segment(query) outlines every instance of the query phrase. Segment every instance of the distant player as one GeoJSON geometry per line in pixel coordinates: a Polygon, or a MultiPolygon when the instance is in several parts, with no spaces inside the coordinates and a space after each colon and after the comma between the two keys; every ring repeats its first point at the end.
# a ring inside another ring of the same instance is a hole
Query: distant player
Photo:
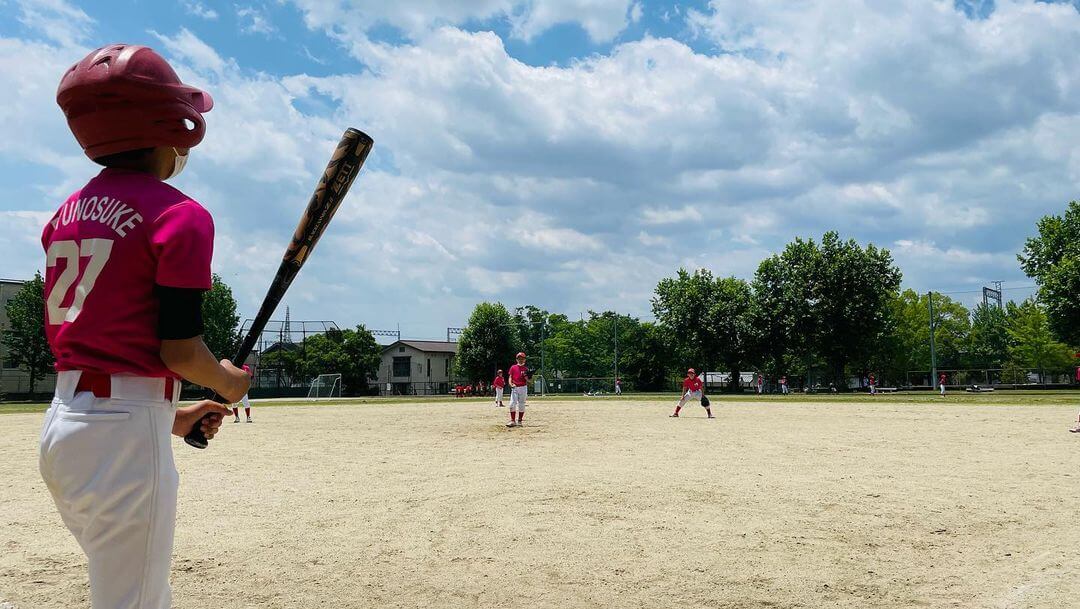
{"type": "Polygon", "coordinates": [[[757,375],[756,391],[759,396],[763,393],[764,377],[762,373],[758,372],[757,375]]]}
{"type": "Polygon", "coordinates": [[[786,375],[782,375],[779,381],[782,395],[789,395],[789,389],[787,380],[786,375]]]}
{"type": "Polygon", "coordinates": [[[945,373],[941,373],[939,376],[938,382],[940,390],[940,397],[945,397],[946,390],[946,386],[947,377],[945,373]]]}
{"type": "Polygon", "coordinates": [[[496,407],[504,407],[503,400],[503,395],[505,384],[504,371],[499,369],[492,383],[495,390],[495,403],[496,407]]]}
{"type": "Polygon", "coordinates": [[[209,400],[178,408],[181,378],[213,390],[231,402],[246,394],[251,377],[227,360],[217,361],[203,341],[202,297],[211,287],[211,263],[214,235],[212,217],[199,203],[164,182],[184,169],[190,149],[201,142],[212,101],[208,94],[182,83],[167,62],[148,47],[112,44],[93,51],[63,74],[56,98],[86,156],[105,168],[64,202],[43,229],[41,241],[46,252],[46,336],[56,360],[56,390],[40,436],[39,468],[61,517],[88,558],[91,607],[95,609],[168,609],[172,606],[169,579],[176,518],[178,479],[170,435],[185,436],[198,424],[207,438],[213,438],[230,409],[209,400]]]}
{"type": "Polygon", "coordinates": [[[523,425],[522,421],[527,399],[528,370],[525,364],[526,354],[520,351],[516,356],[517,363],[511,366],[509,372],[509,381],[511,389],[510,410],[510,420],[506,427],[514,427],[523,425]]]}
{"type": "MultiPolygon", "coordinates": [[[[252,423],[250,402],[247,393],[240,399],[244,407],[247,423],[252,423]]],[[[240,422],[238,406],[234,405],[232,411],[234,415],[234,423],[238,423],[240,422]]],[[[245,364],[242,367],[243,371],[249,375],[249,377],[253,375],[249,366],[245,364]]]]}
{"type": "Polygon", "coordinates": [[[874,374],[870,373],[868,377],[869,393],[872,395],[876,395],[876,378],[874,374]]]}
{"type": "Polygon", "coordinates": [[[616,378],[615,383],[615,395],[618,395],[617,396],[622,394],[622,383],[621,378],[616,378]]]}
{"type": "MultiPolygon", "coordinates": [[[[669,416],[677,419],[681,410],[687,401],[694,399],[701,401],[703,394],[703,382],[696,374],[695,369],[690,368],[682,384],[683,394],[676,406],[674,413],[669,416]]],[[[705,406],[707,413],[709,419],[714,418],[711,412],[711,407],[705,406]]]]}

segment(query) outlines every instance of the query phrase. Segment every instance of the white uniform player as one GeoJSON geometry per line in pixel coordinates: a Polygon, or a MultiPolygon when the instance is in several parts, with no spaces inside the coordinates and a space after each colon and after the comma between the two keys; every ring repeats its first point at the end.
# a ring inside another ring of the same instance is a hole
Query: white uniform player
{"type": "Polygon", "coordinates": [[[525,365],[526,357],[525,353],[519,352],[516,357],[517,363],[509,369],[509,379],[511,390],[510,409],[510,420],[506,427],[515,427],[524,425],[522,421],[526,404],[527,396],[528,371],[525,365]]]}
{"type": "Polygon", "coordinates": [[[505,384],[504,373],[501,369],[497,371],[497,375],[493,380],[492,385],[495,391],[495,403],[496,407],[503,407],[503,396],[505,384]]]}
{"type": "Polygon", "coordinates": [[[169,434],[184,436],[197,424],[207,438],[213,437],[228,409],[211,401],[177,408],[181,377],[216,391],[227,399],[237,399],[247,391],[249,376],[223,359],[219,364],[202,341],[201,297],[211,286],[213,224],[208,212],[192,199],[162,182],[182,170],[189,150],[202,139],[205,123],[201,115],[212,107],[209,95],[181,83],[164,59],[147,47],[114,45],[95,50],[65,73],[56,97],[86,155],[106,168],[65,201],[43,230],[42,243],[46,252],[46,335],[56,360],[57,378],[55,396],[45,418],[40,440],[39,469],[62,519],[88,558],[91,607],[95,609],[170,609],[169,578],[178,486],[169,434]]]}

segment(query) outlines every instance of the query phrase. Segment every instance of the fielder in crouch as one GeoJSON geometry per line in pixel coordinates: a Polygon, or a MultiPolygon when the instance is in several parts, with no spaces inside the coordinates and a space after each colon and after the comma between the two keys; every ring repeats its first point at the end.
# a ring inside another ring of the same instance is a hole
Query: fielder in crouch
{"type": "Polygon", "coordinates": [[[495,390],[495,405],[498,407],[503,407],[503,396],[505,384],[504,374],[503,370],[499,369],[492,383],[495,390]]]}
{"type": "MultiPolygon", "coordinates": [[[[682,387],[684,392],[674,411],[670,416],[675,418],[679,417],[680,411],[687,401],[693,399],[701,400],[703,396],[703,382],[696,374],[695,369],[690,368],[684,381],[682,387]]],[[[707,413],[709,419],[714,418],[711,412],[711,407],[705,406],[707,413]]]]}
{"type": "Polygon", "coordinates": [[[183,169],[190,149],[202,140],[211,96],[182,83],[165,60],[146,46],[111,45],[92,52],[64,73],[56,98],[85,154],[104,169],[65,201],[44,228],[41,241],[46,252],[46,336],[56,360],[57,387],[40,436],[39,469],[61,517],[88,558],[91,606],[95,609],[170,609],[169,578],[179,484],[169,435],[185,436],[197,423],[208,439],[213,437],[230,410],[211,400],[177,408],[181,378],[211,389],[232,402],[247,392],[250,376],[227,360],[217,361],[203,342],[202,294],[210,288],[214,228],[210,215],[199,203],[164,183],[183,169]]]}
{"type": "Polygon", "coordinates": [[[525,408],[527,396],[528,370],[525,364],[526,354],[520,351],[516,356],[517,363],[511,366],[509,372],[509,381],[511,389],[511,395],[509,408],[510,420],[507,424],[507,427],[521,426],[525,408]]]}

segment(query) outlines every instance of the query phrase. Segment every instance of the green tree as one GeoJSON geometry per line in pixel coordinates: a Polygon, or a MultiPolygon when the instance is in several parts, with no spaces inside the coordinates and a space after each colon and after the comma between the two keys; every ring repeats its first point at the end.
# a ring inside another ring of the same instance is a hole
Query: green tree
{"type": "Polygon", "coordinates": [[[239,330],[239,317],[237,313],[237,304],[230,287],[224,283],[219,275],[215,273],[212,276],[212,288],[203,295],[202,310],[204,325],[203,339],[210,351],[219,359],[233,357],[240,341],[239,330]]]}
{"type": "Polygon", "coordinates": [[[704,369],[710,369],[720,361],[720,345],[711,322],[709,307],[716,297],[716,283],[711,272],[701,268],[692,273],[680,268],[675,277],[662,279],[655,288],[655,295],[651,300],[653,312],[660,324],[670,333],[677,348],[676,357],[684,363],[704,369]]]}
{"type": "Polygon", "coordinates": [[[314,378],[321,374],[337,372],[342,375],[343,393],[347,395],[362,395],[368,393],[368,380],[376,377],[381,360],[381,350],[374,337],[362,324],[355,329],[333,330],[307,337],[301,349],[290,353],[298,353],[300,373],[303,378],[314,378]]]}
{"type": "Polygon", "coordinates": [[[828,232],[823,236],[821,246],[821,260],[814,283],[814,310],[820,324],[816,350],[826,362],[831,376],[837,387],[845,387],[849,363],[856,367],[851,372],[863,374],[876,357],[883,343],[882,339],[890,330],[890,304],[899,290],[901,275],[888,250],[876,248],[872,243],[863,248],[853,240],[842,241],[836,232],[828,232]]]}
{"type": "Polygon", "coordinates": [[[763,260],[759,265],[752,283],[753,293],[753,316],[759,342],[757,350],[764,359],[765,371],[776,376],[788,374],[794,363],[803,363],[810,357],[819,328],[815,314],[814,282],[820,263],[820,252],[814,242],[797,239],[787,245],[782,253],[763,260]]]}
{"type": "Polygon", "coordinates": [[[685,362],[695,363],[704,370],[716,370],[719,365],[731,373],[731,388],[737,387],[739,370],[745,362],[753,344],[751,310],[751,289],[745,281],[732,277],[715,279],[709,270],[698,270],[691,274],[681,268],[675,277],[662,279],[657,285],[652,303],[653,311],[661,325],[670,333],[677,344],[682,346],[679,353],[685,362]]]}
{"type": "Polygon", "coordinates": [[[724,370],[729,372],[729,390],[739,391],[740,372],[747,364],[755,345],[759,343],[755,337],[751,313],[752,305],[752,291],[747,281],[731,277],[716,280],[714,301],[710,302],[708,318],[718,345],[717,352],[724,370]]]}
{"type": "Polygon", "coordinates": [[[513,363],[515,353],[521,349],[521,342],[514,319],[502,303],[483,302],[476,305],[459,339],[457,355],[455,359],[455,371],[461,377],[469,379],[487,379],[493,376],[495,370],[499,368],[505,369],[513,363]]]}
{"type": "Polygon", "coordinates": [[[51,371],[55,360],[46,339],[44,313],[45,309],[44,288],[44,280],[40,273],[35,273],[34,279],[26,282],[6,305],[6,313],[11,327],[3,332],[3,342],[7,349],[7,359],[11,362],[27,371],[29,378],[29,391],[33,394],[38,380],[51,371]]]}
{"type": "Polygon", "coordinates": [[[1008,319],[1004,309],[993,305],[986,305],[980,304],[972,311],[971,326],[966,367],[987,368],[1001,368],[1009,358],[1009,336],[1007,330],[1008,319]]]}
{"type": "Polygon", "coordinates": [[[649,322],[643,322],[635,325],[624,333],[620,325],[620,374],[629,389],[640,391],[656,391],[667,389],[667,383],[676,366],[672,357],[672,346],[670,342],[670,334],[656,324],[649,322]]]}
{"type": "Polygon", "coordinates": [[[1025,273],[1039,284],[1039,299],[1044,305],[1051,329],[1061,342],[1080,346],[1080,202],[1072,201],[1068,205],[1064,216],[1047,215],[1038,222],[1038,236],[1028,239],[1023,251],[1018,258],[1025,273]]]}
{"type": "Polygon", "coordinates": [[[1041,379],[1045,372],[1060,372],[1072,365],[1073,357],[1072,351],[1064,344],[1056,341],[1050,327],[1048,316],[1041,305],[1031,298],[1018,305],[1010,303],[1008,327],[1007,331],[1012,343],[1009,348],[1011,366],[1038,370],[1041,379]]]}
{"type": "MultiPolygon", "coordinates": [[[[907,371],[927,371],[931,370],[929,296],[907,289],[895,297],[890,304],[891,309],[889,331],[882,342],[887,346],[880,359],[882,370],[891,378],[896,380],[905,379],[907,371]]],[[[969,312],[963,304],[944,295],[934,294],[935,330],[935,350],[938,367],[943,369],[963,367],[970,343],[970,321],[969,312]]]]}

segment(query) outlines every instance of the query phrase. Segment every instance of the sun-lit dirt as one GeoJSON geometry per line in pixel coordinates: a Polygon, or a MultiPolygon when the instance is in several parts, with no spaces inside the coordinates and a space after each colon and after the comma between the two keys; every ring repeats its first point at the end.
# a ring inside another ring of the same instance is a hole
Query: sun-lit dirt
{"type": "MultiPolygon", "coordinates": [[[[175,439],[181,489],[173,578],[174,606],[182,608],[531,608],[871,607],[1058,608],[1080,607],[1080,437],[1065,432],[1077,412],[1071,404],[1030,406],[880,403],[714,402],[717,420],[706,420],[701,407],[690,407],[681,419],[669,419],[670,402],[596,401],[532,402],[523,429],[504,429],[505,410],[478,403],[381,403],[345,406],[256,407],[254,424],[228,424],[208,451],[194,451],[175,439]]],[[[0,415],[0,604],[20,609],[89,607],[84,556],[61,523],[36,469],[40,414],[0,415]]]]}

